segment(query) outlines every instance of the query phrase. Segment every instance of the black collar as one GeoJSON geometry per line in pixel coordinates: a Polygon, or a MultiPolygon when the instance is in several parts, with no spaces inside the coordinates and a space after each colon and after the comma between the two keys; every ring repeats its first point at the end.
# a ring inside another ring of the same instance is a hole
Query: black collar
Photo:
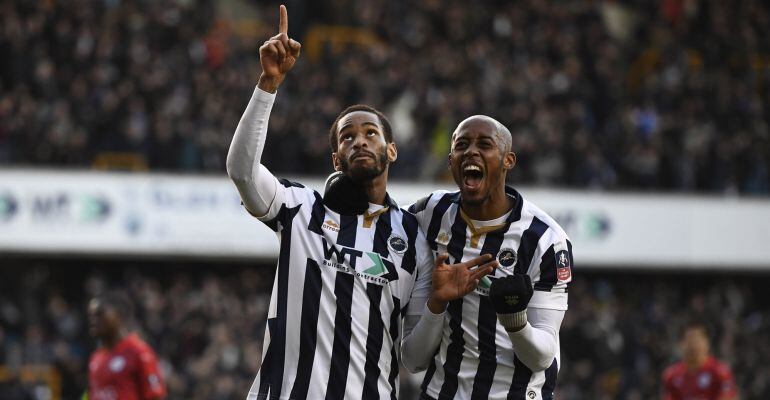
{"type": "Polygon", "coordinates": [[[387,205],[395,209],[398,209],[399,207],[397,203],[392,199],[390,195],[386,192],[385,203],[387,205]]]}

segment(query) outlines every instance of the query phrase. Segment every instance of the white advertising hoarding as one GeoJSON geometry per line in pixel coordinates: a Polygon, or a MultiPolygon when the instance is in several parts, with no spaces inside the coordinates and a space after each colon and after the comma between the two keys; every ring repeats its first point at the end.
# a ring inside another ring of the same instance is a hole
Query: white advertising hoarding
{"type": "MultiPolygon", "coordinates": [[[[277,257],[278,243],[275,234],[245,212],[233,184],[225,177],[85,172],[63,172],[43,170],[0,170],[0,250],[8,252],[192,256],[251,258],[269,259],[277,257]]],[[[572,237],[576,267],[649,267],[731,269],[770,269],[770,200],[688,196],[602,193],[528,188],[518,188],[522,195],[552,215],[572,237]]],[[[452,189],[452,185],[391,183],[390,194],[404,206],[438,188],[452,189]]],[[[322,179],[296,179],[310,187],[321,189],[322,179]]]]}

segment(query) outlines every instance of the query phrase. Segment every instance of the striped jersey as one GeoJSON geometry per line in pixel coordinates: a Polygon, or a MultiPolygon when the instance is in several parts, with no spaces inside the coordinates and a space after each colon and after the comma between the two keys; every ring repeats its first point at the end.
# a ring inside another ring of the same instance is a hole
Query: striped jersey
{"type": "MultiPolygon", "coordinates": [[[[281,195],[276,197],[267,214],[259,219],[278,234],[280,250],[264,338],[262,364],[247,399],[397,399],[401,323],[418,275],[423,274],[422,284],[429,286],[432,263],[431,252],[414,216],[401,210],[388,196],[384,207],[372,205],[364,215],[340,215],[325,207],[319,193],[294,182],[279,179],[281,195]]],[[[412,305],[410,314],[419,314],[422,308],[412,305]]]]}
{"type": "MultiPolygon", "coordinates": [[[[544,371],[533,372],[516,357],[512,342],[505,329],[498,322],[494,308],[488,296],[490,282],[515,272],[529,274],[535,290],[528,307],[562,310],[567,310],[567,290],[571,281],[572,251],[567,235],[553,219],[510,187],[506,187],[506,194],[514,199],[514,209],[495,227],[478,228],[460,209],[460,192],[437,191],[413,204],[409,209],[417,218],[433,251],[450,255],[448,262],[455,263],[469,260],[482,254],[491,254],[498,260],[499,268],[482,280],[476,290],[460,299],[450,302],[445,315],[441,343],[427,371],[421,390],[430,397],[438,399],[552,399],[560,360],[557,337],[557,353],[550,367],[544,371]]],[[[415,297],[428,297],[429,293],[414,293],[415,297]]]]}

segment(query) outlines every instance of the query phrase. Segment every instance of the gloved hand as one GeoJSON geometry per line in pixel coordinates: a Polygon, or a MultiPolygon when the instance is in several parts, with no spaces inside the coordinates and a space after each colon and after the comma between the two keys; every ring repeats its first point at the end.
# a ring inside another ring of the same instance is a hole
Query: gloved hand
{"type": "Polygon", "coordinates": [[[336,171],[329,176],[326,181],[323,199],[325,205],[334,211],[342,215],[361,215],[369,208],[368,197],[362,184],[356,182],[341,171],[336,171]]]}
{"type": "Polygon", "coordinates": [[[500,323],[510,332],[521,330],[526,324],[527,320],[526,312],[527,306],[532,297],[534,292],[530,277],[526,274],[517,273],[494,281],[490,287],[489,297],[498,316],[500,323]]]}

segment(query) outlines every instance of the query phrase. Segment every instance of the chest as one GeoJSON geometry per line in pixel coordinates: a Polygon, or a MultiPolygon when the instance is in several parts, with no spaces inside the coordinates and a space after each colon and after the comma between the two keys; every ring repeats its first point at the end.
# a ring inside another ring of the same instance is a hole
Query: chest
{"type": "Polygon", "coordinates": [[[415,259],[414,238],[417,229],[410,235],[398,220],[387,212],[372,217],[364,216],[341,216],[327,212],[321,220],[309,215],[307,221],[302,220],[302,225],[307,224],[308,229],[296,229],[292,241],[302,245],[291,248],[293,258],[307,258],[318,265],[323,275],[336,275],[340,273],[351,275],[356,283],[364,286],[371,284],[380,286],[398,296],[402,286],[407,285],[414,280],[415,259]]]}
{"type": "Polygon", "coordinates": [[[89,363],[89,374],[92,382],[99,386],[117,386],[122,385],[132,377],[136,370],[136,364],[134,358],[124,352],[115,352],[111,353],[100,353],[94,356],[89,363]]]}
{"type": "Polygon", "coordinates": [[[679,392],[683,399],[689,400],[712,399],[717,395],[719,386],[719,380],[717,375],[712,372],[707,370],[690,373],[685,373],[679,376],[675,377],[672,383],[675,389],[679,392]]]}

